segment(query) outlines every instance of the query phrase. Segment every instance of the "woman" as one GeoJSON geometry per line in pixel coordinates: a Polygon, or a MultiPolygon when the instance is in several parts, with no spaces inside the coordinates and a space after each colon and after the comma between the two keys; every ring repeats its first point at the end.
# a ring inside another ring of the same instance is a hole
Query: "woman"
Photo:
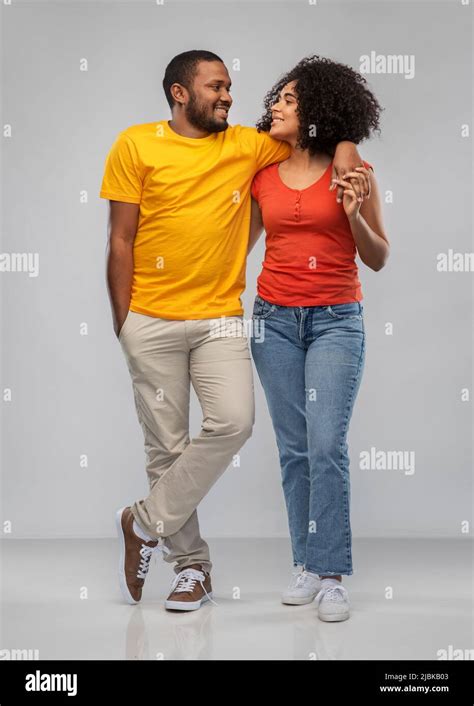
{"type": "Polygon", "coordinates": [[[266,250],[253,311],[252,355],[266,396],[278,447],[295,570],[282,603],[301,605],[316,600],[319,618],[330,622],[349,618],[349,597],[341,576],[353,574],[351,547],[349,458],[346,437],[353,407],[359,388],[365,360],[365,336],[361,288],[355,259],[357,251],[364,264],[377,272],[385,265],[390,249],[382,221],[379,191],[369,163],[335,180],[343,196],[336,199],[331,182],[332,159],[336,143],[347,139],[357,144],[378,129],[381,107],[361,76],[349,67],[317,56],[306,57],[277,83],[265,97],[265,112],[256,128],[292,145],[291,156],[284,162],[268,166],[255,176],[252,186],[252,214],[249,243],[249,252],[264,226],[266,233],[266,250]]]}

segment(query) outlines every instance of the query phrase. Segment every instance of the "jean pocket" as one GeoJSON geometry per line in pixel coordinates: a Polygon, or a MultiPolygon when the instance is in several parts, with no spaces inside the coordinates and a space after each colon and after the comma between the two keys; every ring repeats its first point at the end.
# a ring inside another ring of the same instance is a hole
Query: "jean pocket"
{"type": "Polygon", "coordinates": [[[257,295],[255,298],[252,319],[265,319],[269,317],[276,309],[276,305],[269,302],[263,299],[257,295]]]}
{"type": "Polygon", "coordinates": [[[335,304],[327,306],[326,310],[331,317],[335,319],[356,319],[361,320],[363,316],[363,306],[358,302],[349,302],[345,303],[335,304]]]}

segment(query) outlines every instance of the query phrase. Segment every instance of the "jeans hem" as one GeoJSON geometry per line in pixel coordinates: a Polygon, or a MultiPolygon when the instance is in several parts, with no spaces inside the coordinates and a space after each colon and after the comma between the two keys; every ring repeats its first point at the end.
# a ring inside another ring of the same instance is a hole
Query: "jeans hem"
{"type": "Polygon", "coordinates": [[[305,565],[305,570],[309,572],[317,574],[321,577],[321,576],[344,575],[353,575],[353,569],[346,570],[332,571],[320,570],[316,568],[312,568],[305,565]]]}

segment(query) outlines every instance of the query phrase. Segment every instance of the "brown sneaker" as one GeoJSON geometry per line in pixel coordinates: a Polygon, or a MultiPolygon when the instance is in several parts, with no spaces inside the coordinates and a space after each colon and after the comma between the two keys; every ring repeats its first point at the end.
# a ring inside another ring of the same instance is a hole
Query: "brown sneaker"
{"type": "Polygon", "coordinates": [[[171,588],[171,592],[165,602],[165,608],[169,610],[175,610],[190,611],[199,609],[204,602],[208,600],[212,600],[212,589],[210,575],[208,572],[203,572],[201,564],[193,564],[183,569],[176,575],[171,588]]]}
{"type": "Polygon", "coordinates": [[[116,511],[116,525],[120,543],[119,576],[120,587],[124,598],[129,604],[137,604],[141,599],[143,586],[149,567],[151,557],[156,548],[163,549],[163,539],[146,541],[136,535],[133,529],[134,518],[129,506],[116,511]]]}

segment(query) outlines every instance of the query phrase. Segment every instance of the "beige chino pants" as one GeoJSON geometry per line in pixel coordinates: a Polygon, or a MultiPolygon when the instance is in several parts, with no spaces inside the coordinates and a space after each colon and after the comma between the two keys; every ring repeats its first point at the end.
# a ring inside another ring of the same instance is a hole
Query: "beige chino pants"
{"type": "Polygon", "coordinates": [[[199,562],[207,572],[212,568],[207,543],[201,538],[196,508],[208,491],[230,464],[234,456],[251,434],[255,418],[253,377],[248,341],[241,316],[223,317],[218,319],[166,320],[130,311],[118,335],[131,376],[137,415],[144,434],[147,473],[150,491],[148,497],[133,504],[131,510],[138,525],[153,538],[163,537],[170,552],[165,558],[170,562],[176,562],[175,571],[179,572],[184,566],[199,562]],[[201,433],[193,439],[189,438],[190,382],[196,392],[203,414],[201,433]]]}

